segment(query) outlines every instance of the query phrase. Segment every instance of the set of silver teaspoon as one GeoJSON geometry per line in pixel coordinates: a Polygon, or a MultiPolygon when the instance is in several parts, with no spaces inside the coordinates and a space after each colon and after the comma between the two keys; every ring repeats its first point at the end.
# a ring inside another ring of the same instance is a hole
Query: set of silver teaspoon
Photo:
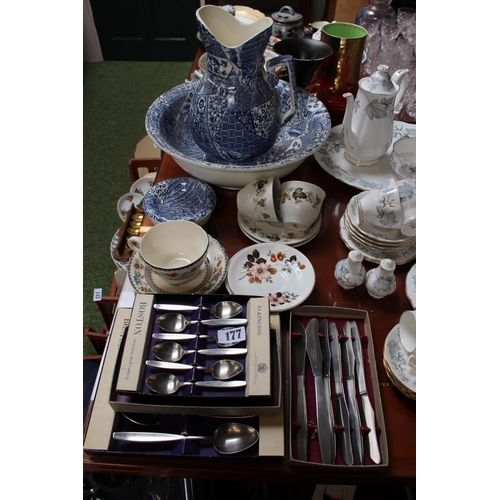
{"type": "Polygon", "coordinates": [[[160,340],[166,340],[153,346],[152,351],[157,360],[146,360],[146,365],[155,368],[169,370],[198,370],[209,371],[215,380],[205,381],[190,380],[182,383],[175,375],[165,372],[154,374],[148,377],[146,383],[152,391],[161,394],[173,394],[183,387],[188,386],[194,386],[212,388],[239,388],[247,386],[245,380],[228,380],[243,372],[243,365],[235,360],[227,359],[221,359],[209,367],[194,364],[178,363],[184,356],[194,353],[210,356],[233,356],[247,354],[247,348],[233,348],[239,341],[228,344],[224,347],[212,349],[197,349],[185,350],[177,341],[191,340],[195,338],[212,338],[220,345],[217,336],[181,333],[190,325],[199,323],[211,326],[232,327],[247,325],[247,318],[233,318],[243,310],[240,304],[230,301],[223,301],[210,308],[203,306],[191,306],[175,304],[155,304],[154,309],[164,311],[172,311],[157,318],[156,324],[167,333],[153,333],[152,338],[160,340]],[[217,318],[205,320],[200,319],[188,321],[180,312],[185,311],[195,311],[201,309],[210,311],[217,318]]]}

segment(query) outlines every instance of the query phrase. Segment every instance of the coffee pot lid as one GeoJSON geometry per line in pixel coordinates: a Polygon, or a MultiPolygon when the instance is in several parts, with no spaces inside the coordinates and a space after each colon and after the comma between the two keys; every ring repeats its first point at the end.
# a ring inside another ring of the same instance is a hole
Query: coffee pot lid
{"type": "Polygon", "coordinates": [[[283,6],[280,11],[272,14],[273,21],[284,24],[288,24],[295,23],[302,21],[303,17],[300,13],[295,12],[292,7],[288,6],[283,6]]]}
{"type": "Polygon", "coordinates": [[[389,67],[386,65],[378,65],[376,70],[368,77],[362,79],[359,86],[364,90],[374,93],[381,94],[392,94],[398,90],[394,83],[391,79],[391,75],[389,73],[389,67]]]}

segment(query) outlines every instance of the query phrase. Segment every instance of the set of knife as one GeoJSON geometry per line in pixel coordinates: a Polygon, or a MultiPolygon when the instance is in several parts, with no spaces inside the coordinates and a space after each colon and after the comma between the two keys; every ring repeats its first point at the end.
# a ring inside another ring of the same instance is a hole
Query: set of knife
{"type": "Polygon", "coordinates": [[[375,414],[368,390],[364,366],[362,342],[356,321],[346,321],[343,326],[341,336],[333,319],[325,319],[320,322],[317,318],[311,318],[308,322],[294,319],[292,327],[295,355],[297,400],[295,400],[298,429],[296,437],[297,441],[298,459],[302,461],[310,461],[310,425],[314,427],[314,413],[316,418],[316,432],[312,436],[318,440],[322,464],[333,464],[340,463],[339,456],[346,465],[362,465],[371,463],[380,464],[381,458],[375,414]],[[314,393],[308,390],[308,376],[307,363],[309,363],[314,381],[314,393]],[[315,411],[308,411],[308,401],[313,396],[315,400],[315,411]]]}

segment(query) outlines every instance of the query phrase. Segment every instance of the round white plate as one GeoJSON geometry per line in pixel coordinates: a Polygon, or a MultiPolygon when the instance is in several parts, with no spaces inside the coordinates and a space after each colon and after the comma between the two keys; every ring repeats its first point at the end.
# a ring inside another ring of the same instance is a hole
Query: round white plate
{"type": "Polygon", "coordinates": [[[226,277],[228,266],[228,258],[226,252],[219,242],[209,235],[209,247],[206,259],[198,275],[188,283],[179,285],[171,285],[148,269],[138,251],[135,251],[129,262],[128,269],[128,275],[131,283],[136,293],[157,294],[210,294],[215,292],[223,283],[226,277]]]}
{"type": "Polygon", "coordinates": [[[401,344],[399,333],[399,323],[390,332],[386,338],[384,348],[384,357],[386,366],[396,378],[409,392],[411,394],[416,396],[416,368],[409,365],[407,355],[401,344]]]}
{"type": "Polygon", "coordinates": [[[416,309],[416,262],[411,268],[407,274],[405,284],[405,288],[407,296],[410,302],[414,309],[416,309]]]}
{"type": "Polygon", "coordinates": [[[312,265],[305,255],[293,247],[279,243],[260,243],[241,250],[232,257],[229,263],[227,282],[230,293],[241,295],[255,295],[269,298],[271,312],[280,312],[288,310],[304,302],[311,293],[315,285],[315,273],[312,265]]]}
{"type": "Polygon", "coordinates": [[[392,151],[392,146],[395,141],[401,138],[410,137],[416,137],[416,124],[410,124],[399,121],[394,121],[393,134],[393,141],[385,155],[374,165],[370,167],[358,167],[346,160],[344,156],[344,149],[341,143],[340,134],[342,129],[342,125],[338,125],[332,128],[327,138],[314,154],[315,159],[323,169],[337,179],[344,183],[362,190],[368,190],[391,178],[396,181],[400,180],[391,168],[389,161],[389,156],[392,151]]]}
{"type": "Polygon", "coordinates": [[[144,196],[138,193],[126,193],[120,197],[117,203],[117,211],[118,215],[123,222],[125,222],[127,213],[133,205],[138,206],[141,204],[144,196]]]}
{"type": "Polygon", "coordinates": [[[283,243],[289,246],[296,247],[303,245],[311,240],[318,234],[321,227],[322,216],[320,214],[318,218],[308,230],[304,231],[294,231],[282,226],[275,226],[269,223],[265,222],[256,221],[244,216],[238,212],[238,224],[243,233],[249,238],[257,243],[274,242],[278,242],[283,243]]]}
{"type": "Polygon", "coordinates": [[[357,240],[353,239],[351,235],[345,227],[344,216],[341,216],[339,227],[340,231],[340,236],[347,247],[352,250],[359,250],[367,261],[379,264],[382,259],[392,259],[396,265],[400,265],[405,264],[416,258],[416,244],[402,250],[394,251],[381,251],[363,244],[357,240]]]}

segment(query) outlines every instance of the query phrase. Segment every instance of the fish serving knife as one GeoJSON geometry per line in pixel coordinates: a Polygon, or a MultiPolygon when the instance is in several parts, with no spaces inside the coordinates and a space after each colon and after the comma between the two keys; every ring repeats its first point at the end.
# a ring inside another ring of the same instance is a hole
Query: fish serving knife
{"type": "Polygon", "coordinates": [[[330,350],[332,357],[332,368],[334,376],[336,400],[335,419],[336,423],[343,428],[337,436],[337,444],[339,447],[341,456],[347,465],[353,465],[353,456],[350,432],[350,423],[348,410],[344,392],[342,372],[342,357],[338,335],[338,331],[334,322],[331,322],[329,329],[331,338],[330,343],[330,350]]]}
{"type": "Polygon", "coordinates": [[[307,411],[305,389],[305,372],[306,350],[306,333],[302,322],[296,320],[293,325],[294,331],[300,335],[295,342],[295,357],[297,373],[297,418],[300,428],[297,433],[298,456],[299,460],[307,461],[308,455],[308,426],[307,411]]]}
{"type": "Polygon", "coordinates": [[[346,375],[350,424],[351,428],[351,436],[354,464],[358,465],[362,465],[364,451],[363,450],[363,444],[361,434],[361,424],[358,404],[356,397],[355,364],[355,357],[352,343],[350,322],[348,320],[343,327],[343,333],[347,340],[341,343],[342,354],[342,358],[346,375]]]}
{"type": "Polygon", "coordinates": [[[328,415],[325,404],[325,397],[322,373],[322,357],[319,336],[318,322],[317,318],[312,318],[309,322],[306,329],[306,350],[311,366],[314,378],[316,401],[316,413],[318,436],[322,461],[323,463],[332,464],[332,447],[329,424],[328,415]]]}
{"type": "Polygon", "coordinates": [[[330,375],[331,365],[331,354],[329,344],[329,339],[328,320],[324,319],[321,323],[319,331],[322,336],[320,339],[322,354],[322,373],[325,396],[325,403],[328,416],[332,450],[331,464],[335,462],[336,452],[335,424],[331,388],[331,379],[330,375]]]}
{"type": "Polygon", "coordinates": [[[378,465],[381,460],[380,451],[376,433],[375,414],[367,390],[363,362],[361,342],[359,331],[355,322],[351,322],[351,338],[354,348],[358,386],[361,399],[360,415],[362,424],[369,429],[368,435],[364,435],[364,444],[372,461],[378,465]]]}

